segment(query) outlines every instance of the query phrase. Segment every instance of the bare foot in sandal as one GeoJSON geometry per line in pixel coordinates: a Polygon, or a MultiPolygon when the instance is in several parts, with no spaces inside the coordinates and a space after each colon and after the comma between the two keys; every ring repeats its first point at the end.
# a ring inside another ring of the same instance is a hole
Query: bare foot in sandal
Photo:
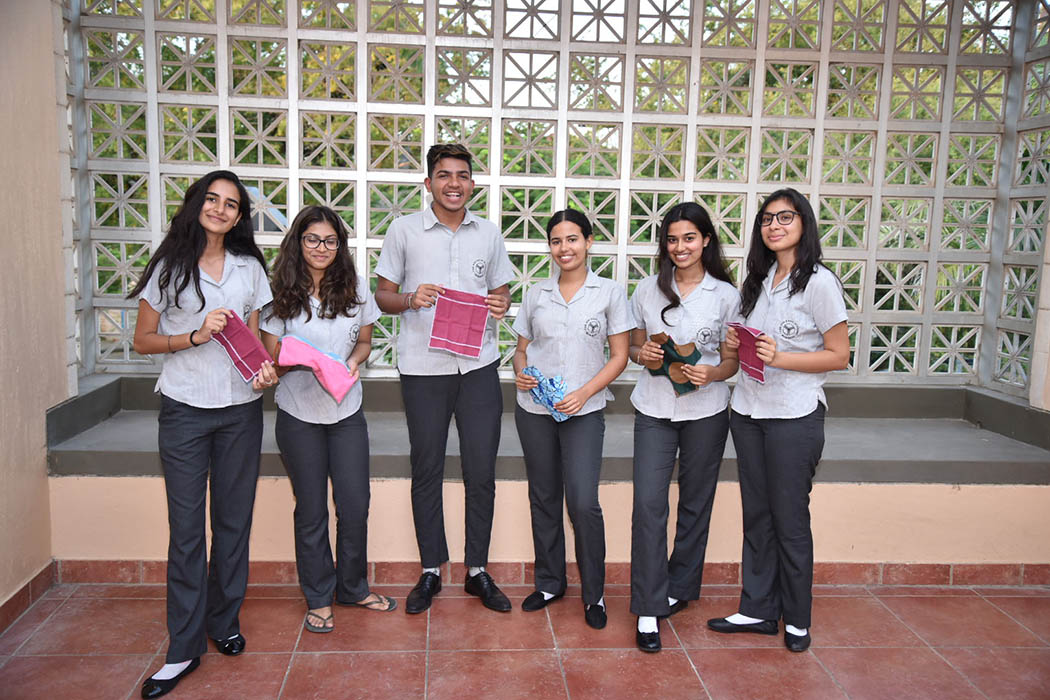
{"type": "Polygon", "coordinates": [[[397,609],[397,604],[396,599],[373,592],[360,601],[348,604],[351,606],[363,607],[369,610],[381,612],[389,612],[397,609]]]}
{"type": "Polygon", "coordinates": [[[316,633],[328,633],[334,631],[334,618],[330,605],[322,608],[312,609],[307,612],[304,622],[304,626],[308,631],[316,633]]]}

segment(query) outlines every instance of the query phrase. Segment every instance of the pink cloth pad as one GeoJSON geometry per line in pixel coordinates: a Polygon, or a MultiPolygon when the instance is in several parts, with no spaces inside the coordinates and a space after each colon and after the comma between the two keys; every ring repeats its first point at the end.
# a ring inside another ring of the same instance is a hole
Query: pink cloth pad
{"type": "Polygon", "coordinates": [[[481,353],[484,334],[488,317],[488,310],[484,296],[447,289],[437,299],[429,344],[430,348],[446,350],[452,353],[476,359],[481,353]]]}
{"type": "Polygon", "coordinates": [[[282,366],[301,365],[310,368],[321,385],[339,404],[357,380],[357,375],[351,377],[348,367],[339,357],[325,352],[296,335],[287,335],[281,338],[281,347],[279,357],[282,366]]]}
{"type": "Polygon", "coordinates": [[[238,372],[246,383],[250,382],[260,372],[263,362],[272,360],[257,336],[235,312],[227,320],[226,326],[222,331],[213,334],[212,339],[223,347],[238,372]]]}
{"type": "Polygon", "coordinates": [[[737,323],[730,323],[729,326],[736,329],[740,344],[738,352],[740,367],[745,373],[760,383],[764,383],[764,363],[757,355],[755,341],[764,333],[760,330],[737,323]]]}

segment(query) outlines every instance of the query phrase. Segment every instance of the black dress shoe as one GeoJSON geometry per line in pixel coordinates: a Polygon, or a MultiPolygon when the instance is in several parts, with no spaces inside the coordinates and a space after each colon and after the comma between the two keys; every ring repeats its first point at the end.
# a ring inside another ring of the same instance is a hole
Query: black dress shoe
{"type": "Polygon", "coordinates": [[[239,633],[228,639],[222,640],[213,639],[218,651],[223,654],[229,656],[235,656],[240,654],[244,651],[246,644],[246,639],[239,633]]]}
{"type": "Polygon", "coordinates": [[[548,599],[544,595],[541,591],[534,591],[523,600],[521,606],[524,611],[529,612],[537,611],[542,609],[552,602],[563,597],[564,594],[558,594],[548,599]]]}
{"type": "Polygon", "coordinates": [[[665,619],[674,615],[684,609],[688,607],[689,601],[687,600],[678,600],[676,603],[670,606],[670,609],[668,614],[664,616],[659,616],[659,619],[665,619]]]}
{"type": "Polygon", "coordinates": [[[786,648],[793,652],[804,652],[810,647],[811,641],[811,637],[808,632],[804,635],[795,635],[785,631],[784,639],[786,648]]]}
{"type": "Polygon", "coordinates": [[[481,598],[483,605],[488,608],[500,612],[511,612],[511,605],[506,596],[502,593],[489,574],[483,570],[476,575],[466,577],[464,589],[467,593],[481,598]]]}
{"type": "Polygon", "coordinates": [[[607,614],[604,606],[597,604],[585,605],[585,620],[588,625],[595,629],[603,629],[607,623],[607,614]]]}
{"type": "Polygon", "coordinates": [[[662,649],[659,631],[648,633],[638,631],[636,634],[636,642],[639,649],[644,652],[653,653],[658,652],[662,649]]]}
{"type": "Polygon", "coordinates": [[[181,672],[173,678],[165,680],[160,680],[149,678],[142,684],[141,697],[145,699],[157,698],[162,696],[174,689],[180,680],[199,667],[200,663],[199,657],[191,660],[188,666],[181,672]]]}
{"type": "Polygon", "coordinates": [[[764,620],[759,622],[747,624],[735,624],[728,621],[724,618],[714,618],[708,620],[707,624],[709,628],[717,632],[724,633],[754,633],[770,635],[776,635],[778,632],[778,622],[775,620],[764,620]]]}
{"type": "Polygon", "coordinates": [[[421,576],[415,587],[411,590],[406,600],[405,611],[409,614],[416,614],[424,612],[431,606],[433,597],[441,590],[441,584],[440,577],[436,574],[429,572],[424,572],[421,576]]]}

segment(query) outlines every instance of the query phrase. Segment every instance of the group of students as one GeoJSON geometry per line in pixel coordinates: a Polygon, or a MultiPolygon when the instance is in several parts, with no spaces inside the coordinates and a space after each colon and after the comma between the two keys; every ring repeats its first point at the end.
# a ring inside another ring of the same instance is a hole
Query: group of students
{"type": "MultiPolygon", "coordinates": [[[[263,256],[253,241],[248,193],[232,171],[214,171],[189,187],[167,233],[129,297],[140,300],[134,347],[141,354],[163,354],[158,444],[165,479],[170,529],[167,574],[168,648],[165,665],[143,683],[142,698],[161,697],[196,668],[210,638],[222,654],[239,655],[246,646],[237,621],[248,578],[248,544],[262,436],[262,390],[276,384],[276,437],[293,489],[297,574],[307,604],[304,629],[321,634],[334,630],[333,604],[395,611],[396,600],[368,590],[366,549],[369,496],[368,434],[359,381],[337,402],[306,367],[281,365],[281,338],[291,334],[344,361],[354,377],[371,351],[372,326],[382,312],[399,316],[398,367],[410,443],[411,505],[423,572],[404,603],[409,615],[426,611],[441,588],[440,566],[449,560],[442,504],[445,451],[452,416],[457,419],[465,494],[465,589],[490,609],[508,613],[512,605],[486,570],[495,496],[494,472],[502,411],[495,323],[507,313],[514,275],[499,228],[466,209],[474,186],[471,153],[458,144],[439,144],[428,150],[426,186],[433,204],[389,225],[376,269],[376,291],[356,272],[343,220],[326,206],[301,210],[284,237],[269,281],[263,256]],[[483,295],[490,317],[477,359],[428,347],[436,303],[446,289],[483,295]],[[212,339],[236,312],[272,355],[248,385],[212,339]],[[328,481],[337,515],[335,558],[329,540],[328,481]],[[212,551],[205,553],[205,504],[210,482],[212,551]]],[[[745,280],[739,293],[732,284],[712,222],[700,204],[675,205],[659,227],[658,273],[640,282],[630,302],[623,287],[590,271],[587,258],[594,237],[587,217],[571,208],[554,214],[546,228],[556,274],[528,288],[513,327],[519,338],[513,361],[517,391],[515,418],[526,465],[535,557],[535,590],[522,601],[524,611],[537,611],[564,595],[567,587],[563,502],[572,521],[586,623],[597,630],[606,626],[604,521],[598,497],[608,386],[631,362],[663,368],[666,343],[694,347],[693,362],[677,366],[677,381],[696,388],[680,394],[668,374],[642,371],[630,399],[635,409],[630,609],[638,618],[636,642],[642,651],[660,651],[659,622],[698,599],[712,506],[727,434],[733,431],[743,508],[743,589],[737,613],[707,621],[716,632],[777,634],[783,617],[788,649],[808,649],[813,561],[808,505],[814,472],[823,450],[824,375],[846,366],[849,351],[844,300],[837,277],[822,263],[816,220],[806,198],[786,188],[767,197],[754,223],[745,280]],[[737,374],[739,340],[733,321],[762,329],[754,350],[765,365],[764,383],[742,373],[731,396],[726,380],[737,374]],[[677,529],[672,553],[667,557],[668,495],[675,462],[679,465],[677,529]],[[565,390],[549,408],[532,399],[539,377],[561,379],[565,390]]]]}

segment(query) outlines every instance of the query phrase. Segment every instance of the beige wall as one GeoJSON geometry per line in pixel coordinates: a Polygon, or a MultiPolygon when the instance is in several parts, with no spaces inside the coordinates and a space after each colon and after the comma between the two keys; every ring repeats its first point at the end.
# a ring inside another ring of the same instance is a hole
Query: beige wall
{"type": "Polygon", "coordinates": [[[5,601],[49,562],[51,538],[45,437],[45,410],[68,397],[63,230],[60,211],[61,183],[60,127],[56,85],[61,78],[56,70],[53,4],[36,0],[6,0],[0,3],[0,240],[4,263],[0,283],[0,486],[0,602],[5,601]]]}
{"type": "MultiPolygon", "coordinates": [[[[816,560],[828,562],[1019,563],[1050,563],[1050,540],[1031,534],[1050,532],[1050,486],[957,486],[941,484],[818,484],[813,488],[812,508],[816,560]]],[[[55,559],[166,559],[167,533],[164,487],[161,478],[52,477],[51,481],[52,547],[55,559]]],[[[369,559],[375,561],[416,561],[418,557],[411,517],[409,480],[373,480],[369,528],[369,559]]],[[[293,561],[292,516],[294,501],[287,478],[266,477],[259,480],[251,542],[251,558],[260,561],[293,561]]],[[[533,558],[526,482],[521,481],[499,481],[496,490],[496,507],[490,556],[491,561],[529,561],[533,558]]],[[[712,562],[739,562],[741,546],[741,511],[737,484],[720,482],[716,495],[707,559],[712,562]]],[[[630,558],[631,483],[608,483],[599,488],[605,517],[608,562],[627,562],[630,558]]],[[[463,561],[463,485],[449,482],[445,486],[445,522],[452,561],[463,561]]],[[[574,559],[570,536],[567,554],[574,559]]]]}

